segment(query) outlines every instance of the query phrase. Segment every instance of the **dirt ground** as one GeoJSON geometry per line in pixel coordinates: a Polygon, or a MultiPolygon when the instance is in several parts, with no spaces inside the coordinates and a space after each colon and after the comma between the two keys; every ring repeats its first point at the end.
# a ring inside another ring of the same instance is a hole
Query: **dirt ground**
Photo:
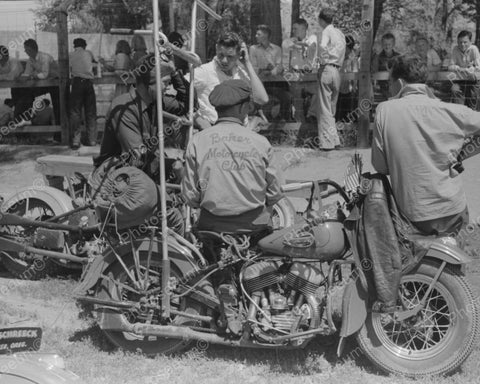
{"type": "MultiPolygon", "coordinates": [[[[335,356],[335,346],[328,340],[320,339],[303,351],[284,351],[238,350],[231,348],[211,346],[204,350],[197,348],[183,356],[150,358],[116,351],[109,346],[91,321],[79,317],[79,311],[69,294],[77,282],[72,278],[48,279],[36,282],[22,281],[13,279],[0,269],[0,326],[41,325],[44,330],[43,351],[55,351],[64,356],[68,367],[83,378],[86,383],[210,383],[318,383],[323,382],[347,384],[360,382],[375,383],[411,383],[407,379],[385,375],[373,368],[363,355],[357,356],[355,343],[351,340],[347,347],[347,357],[340,359],[335,356]]],[[[277,148],[275,150],[275,163],[282,172],[284,181],[330,178],[342,184],[344,173],[354,149],[348,149],[326,153],[298,148],[277,148]]],[[[35,170],[36,158],[48,154],[75,155],[79,153],[66,147],[52,146],[24,146],[0,145],[0,196],[6,197],[24,187],[40,184],[43,176],[35,170]]],[[[469,205],[471,222],[480,223],[480,156],[465,161],[465,171],[462,176],[469,205]]],[[[477,363],[480,356],[478,345],[459,373],[444,379],[424,379],[419,383],[476,383],[480,375],[480,368],[477,363]]],[[[473,284],[478,295],[480,291],[480,259],[476,258],[468,269],[468,278],[473,284]]],[[[370,150],[358,150],[363,156],[364,171],[370,171],[370,150]]],[[[476,237],[472,242],[472,249],[479,249],[476,237]]]]}

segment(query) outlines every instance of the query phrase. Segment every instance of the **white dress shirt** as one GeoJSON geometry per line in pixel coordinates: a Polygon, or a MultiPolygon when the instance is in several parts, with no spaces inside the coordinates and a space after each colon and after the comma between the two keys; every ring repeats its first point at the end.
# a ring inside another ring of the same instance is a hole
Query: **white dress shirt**
{"type": "Polygon", "coordinates": [[[346,45],[345,36],[340,30],[336,28],[330,23],[327,27],[325,27],[321,34],[321,38],[319,46],[319,60],[321,65],[329,64],[333,64],[341,67],[343,63],[345,55],[346,45]]]}

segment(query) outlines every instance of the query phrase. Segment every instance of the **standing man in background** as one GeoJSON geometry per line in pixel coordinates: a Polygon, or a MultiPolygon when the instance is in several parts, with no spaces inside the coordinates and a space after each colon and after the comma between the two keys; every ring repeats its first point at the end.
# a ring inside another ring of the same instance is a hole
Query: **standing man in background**
{"type": "Polygon", "coordinates": [[[339,72],[344,60],[346,47],[345,35],[338,29],[333,26],[332,23],[335,13],[333,9],[326,8],[321,10],[318,17],[320,26],[322,30],[321,39],[318,47],[319,61],[320,66],[317,74],[318,86],[317,119],[319,149],[324,150],[330,150],[340,146],[340,142],[336,127],[335,120],[336,105],[338,98],[341,81],[339,72]]]}
{"type": "Polygon", "coordinates": [[[72,149],[78,149],[80,145],[81,135],[80,127],[82,108],[85,110],[85,123],[88,137],[87,140],[88,146],[92,146],[96,145],[97,138],[96,115],[96,97],[92,81],[94,77],[93,72],[93,64],[96,62],[91,51],[86,50],[87,42],[81,38],[77,38],[73,40],[74,51],[70,53],[69,59],[71,76],[72,81],[71,85],[70,104],[70,121],[72,140],[72,149]]]}

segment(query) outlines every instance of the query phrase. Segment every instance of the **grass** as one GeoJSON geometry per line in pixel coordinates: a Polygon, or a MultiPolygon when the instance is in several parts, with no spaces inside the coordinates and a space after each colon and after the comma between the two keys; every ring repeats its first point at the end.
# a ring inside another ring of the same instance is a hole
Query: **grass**
{"type": "MultiPolygon", "coordinates": [[[[331,384],[368,383],[399,383],[406,384],[414,381],[402,377],[388,376],[376,370],[358,350],[354,340],[349,338],[344,354],[340,359],[336,355],[336,337],[318,337],[303,350],[292,350],[237,349],[221,346],[211,345],[205,350],[193,344],[193,348],[182,355],[170,357],[161,356],[150,358],[141,355],[119,351],[112,347],[91,318],[79,318],[79,309],[74,303],[69,294],[76,284],[75,280],[50,279],[34,282],[1,278],[0,287],[8,286],[8,295],[2,295],[3,308],[0,324],[6,325],[8,319],[28,319],[27,322],[13,324],[15,326],[33,324],[42,326],[44,330],[42,350],[59,352],[65,359],[68,368],[79,375],[87,383],[94,384],[107,383],[124,384],[137,383],[229,383],[236,384],[255,383],[298,384],[327,382],[331,384]]],[[[414,382],[423,384],[477,383],[480,376],[480,368],[477,363],[480,356],[480,351],[478,346],[464,364],[461,371],[445,378],[426,378],[414,382]]],[[[470,268],[477,275],[477,267],[470,268]]]]}

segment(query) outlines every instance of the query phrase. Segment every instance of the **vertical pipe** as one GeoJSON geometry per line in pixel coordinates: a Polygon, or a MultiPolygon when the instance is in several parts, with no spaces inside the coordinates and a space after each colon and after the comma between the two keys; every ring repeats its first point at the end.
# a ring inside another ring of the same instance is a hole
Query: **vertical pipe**
{"type": "Polygon", "coordinates": [[[60,109],[60,122],[56,122],[61,125],[61,139],[63,145],[68,145],[70,141],[70,136],[67,106],[67,102],[69,95],[69,61],[68,38],[67,12],[66,7],[59,7],[56,11],[56,20],[58,48],[59,78],[59,106],[56,107],[60,109]]]}
{"type": "MultiPolygon", "coordinates": [[[[189,63],[190,75],[189,104],[189,118],[190,124],[188,134],[188,141],[189,143],[193,135],[194,119],[194,65],[189,63]]],[[[194,0],[193,5],[191,24],[191,44],[190,51],[195,54],[196,42],[196,36],[197,14],[197,2],[198,1],[194,0]]],[[[190,218],[191,214],[191,208],[187,206],[186,213],[186,218],[185,229],[187,234],[190,233],[192,225],[190,218]]]]}
{"type": "Polygon", "coordinates": [[[175,0],[170,0],[169,3],[169,31],[170,33],[176,30],[175,10],[175,0]]]}
{"type": "Polygon", "coordinates": [[[168,255],[167,232],[168,234],[167,222],[166,193],[165,170],[165,163],[163,118],[162,91],[159,44],[159,26],[160,14],[158,0],[152,0],[153,6],[153,15],[154,19],[153,28],[155,63],[155,76],[157,95],[156,101],[157,105],[158,130],[160,175],[160,194],[162,218],[161,222],[162,234],[162,317],[166,318],[170,316],[170,297],[169,290],[167,289],[170,278],[170,261],[168,255]]]}

